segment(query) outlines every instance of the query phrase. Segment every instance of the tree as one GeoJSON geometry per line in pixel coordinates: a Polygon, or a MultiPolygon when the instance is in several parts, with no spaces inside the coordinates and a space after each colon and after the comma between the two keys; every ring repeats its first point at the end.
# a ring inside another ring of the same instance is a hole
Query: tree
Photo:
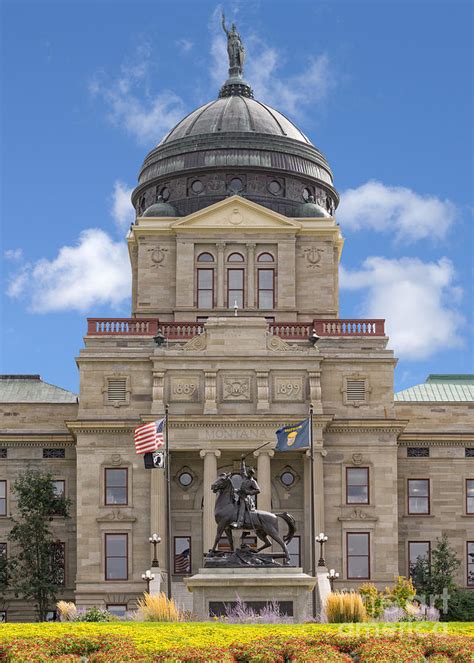
{"type": "Polygon", "coordinates": [[[446,602],[457,590],[457,586],[454,579],[454,575],[461,563],[456,554],[451,548],[447,537],[444,535],[436,540],[436,546],[431,553],[431,560],[428,560],[424,557],[418,557],[411,570],[411,576],[417,591],[418,595],[424,595],[426,602],[430,600],[435,603],[436,607],[445,613],[447,610],[446,602]]]}
{"type": "Polygon", "coordinates": [[[13,491],[17,498],[17,506],[18,518],[12,518],[13,526],[8,536],[13,545],[8,561],[8,581],[15,595],[25,599],[34,601],[38,620],[44,622],[51,605],[55,604],[58,587],[64,581],[64,569],[58,562],[58,543],[54,538],[49,525],[54,517],[69,518],[70,500],[56,493],[52,474],[28,469],[19,476],[13,486],[13,491]]]}

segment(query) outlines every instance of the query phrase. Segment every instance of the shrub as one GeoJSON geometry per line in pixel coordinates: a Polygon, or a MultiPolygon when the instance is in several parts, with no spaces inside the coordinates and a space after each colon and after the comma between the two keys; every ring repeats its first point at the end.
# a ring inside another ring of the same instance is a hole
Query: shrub
{"type": "Polygon", "coordinates": [[[84,622],[108,622],[112,621],[112,615],[106,610],[100,609],[95,606],[87,609],[86,611],[78,612],[75,621],[84,622]]]}
{"type": "Polygon", "coordinates": [[[448,610],[443,616],[443,621],[474,621],[474,592],[471,590],[466,590],[458,588],[451,592],[448,601],[448,610]]]}
{"type": "Polygon", "coordinates": [[[185,616],[183,611],[177,606],[173,599],[169,599],[162,591],[159,595],[152,595],[148,593],[144,593],[144,598],[138,600],[137,618],[142,621],[159,622],[174,622],[183,621],[185,616]]]}
{"type": "Polygon", "coordinates": [[[365,583],[359,587],[359,592],[361,596],[368,616],[374,618],[378,618],[383,614],[384,606],[384,598],[373,583],[365,583]]]}
{"type": "Polygon", "coordinates": [[[230,623],[245,623],[252,624],[259,623],[268,624],[291,623],[292,619],[281,613],[278,601],[267,602],[261,611],[257,611],[248,606],[238,595],[235,605],[229,604],[225,604],[225,616],[220,620],[230,623]]]}
{"type": "Polygon", "coordinates": [[[406,578],[402,576],[398,576],[396,582],[392,588],[386,587],[385,594],[387,601],[394,604],[403,609],[405,609],[407,602],[412,602],[416,594],[416,590],[411,579],[412,578],[406,578]]]}
{"type": "Polygon", "coordinates": [[[60,621],[64,622],[65,621],[75,621],[78,615],[76,606],[73,602],[59,601],[56,605],[59,616],[60,621]]]}
{"type": "Polygon", "coordinates": [[[358,593],[352,591],[350,592],[334,592],[329,595],[326,601],[325,610],[328,622],[333,623],[354,622],[362,622],[366,620],[367,615],[362,598],[358,593]]]}
{"type": "Polygon", "coordinates": [[[365,643],[359,646],[358,651],[358,659],[360,663],[378,663],[382,661],[385,663],[399,663],[403,661],[410,661],[410,663],[425,663],[426,660],[424,655],[425,649],[421,643],[404,641],[397,639],[377,639],[365,643]]]}

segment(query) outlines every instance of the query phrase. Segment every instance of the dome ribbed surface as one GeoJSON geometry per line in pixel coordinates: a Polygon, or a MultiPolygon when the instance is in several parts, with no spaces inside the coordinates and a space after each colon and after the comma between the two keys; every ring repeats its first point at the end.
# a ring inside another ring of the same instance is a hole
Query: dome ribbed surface
{"type": "Polygon", "coordinates": [[[276,110],[254,99],[235,95],[237,96],[223,97],[202,106],[189,114],[172,129],[159,144],[161,146],[182,138],[220,133],[253,133],[287,137],[301,142],[307,145],[312,145],[308,138],[287,118],[276,110]]]}

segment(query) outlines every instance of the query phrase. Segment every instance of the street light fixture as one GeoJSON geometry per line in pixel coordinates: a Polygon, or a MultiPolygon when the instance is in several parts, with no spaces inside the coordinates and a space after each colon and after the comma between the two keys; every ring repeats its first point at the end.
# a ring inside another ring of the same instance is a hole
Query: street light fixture
{"type": "Polygon", "coordinates": [[[327,542],[328,538],[322,531],[316,538],[316,543],[317,541],[320,545],[320,558],[318,562],[318,567],[324,567],[325,565],[324,554],[324,544],[327,542]]]}
{"type": "Polygon", "coordinates": [[[142,574],[142,580],[146,582],[147,584],[147,592],[149,595],[150,591],[150,583],[155,579],[155,575],[149,570],[146,571],[146,572],[142,574]]]}
{"type": "Polygon", "coordinates": [[[159,567],[159,562],[157,558],[157,544],[161,543],[161,538],[158,534],[154,533],[149,537],[149,542],[154,545],[153,546],[154,550],[153,549],[153,554],[152,567],[159,567]]]}
{"type": "Polygon", "coordinates": [[[330,583],[331,591],[332,593],[334,590],[334,581],[338,579],[340,574],[333,569],[330,569],[329,573],[327,577],[328,577],[330,583]]]}

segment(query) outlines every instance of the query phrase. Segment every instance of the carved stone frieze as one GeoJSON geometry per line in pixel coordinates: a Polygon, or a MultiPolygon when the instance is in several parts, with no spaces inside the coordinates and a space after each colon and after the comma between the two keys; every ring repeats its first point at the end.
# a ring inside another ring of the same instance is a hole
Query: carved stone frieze
{"type": "Polygon", "coordinates": [[[170,401],[187,402],[196,402],[199,398],[199,381],[198,377],[172,377],[170,380],[170,401]]]}
{"type": "Polygon", "coordinates": [[[287,351],[300,352],[304,350],[304,349],[294,344],[289,344],[277,336],[269,335],[267,339],[267,346],[268,350],[276,352],[284,351],[289,352],[287,351]]]}
{"type": "Polygon", "coordinates": [[[240,377],[224,376],[222,384],[222,401],[251,401],[251,382],[250,377],[240,377]]]}
{"type": "Polygon", "coordinates": [[[378,521],[378,517],[371,515],[362,509],[354,509],[350,512],[346,512],[337,519],[340,521],[357,521],[374,522],[378,521]]]}
{"type": "Polygon", "coordinates": [[[207,345],[207,339],[206,332],[204,332],[192,338],[192,339],[181,346],[180,349],[186,352],[197,351],[201,351],[206,349],[207,345]]]}
{"type": "Polygon", "coordinates": [[[274,379],[273,390],[274,394],[273,399],[275,401],[301,401],[304,397],[304,381],[302,376],[289,377],[275,376],[274,379]]]}
{"type": "Polygon", "coordinates": [[[131,523],[136,521],[136,517],[126,513],[119,509],[116,509],[96,518],[96,522],[113,522],[117,521],[122,522],[127,522],[131,523]]]}
{"type": "Polygon", "coordinates": [[[302,256],[306,262],[306,268],[312,270],[320,268],[320,264],[322,256],[325,250],[315,246],[311,246],[303,249],[302,256]]]}
{"type": "Polygon", "coordinates": [[[158,246],[147,249],[150,254],[151,263],[153,268],[159,268],[163,267],[166,260],[168,249],[169,248],[158,246]]]}

